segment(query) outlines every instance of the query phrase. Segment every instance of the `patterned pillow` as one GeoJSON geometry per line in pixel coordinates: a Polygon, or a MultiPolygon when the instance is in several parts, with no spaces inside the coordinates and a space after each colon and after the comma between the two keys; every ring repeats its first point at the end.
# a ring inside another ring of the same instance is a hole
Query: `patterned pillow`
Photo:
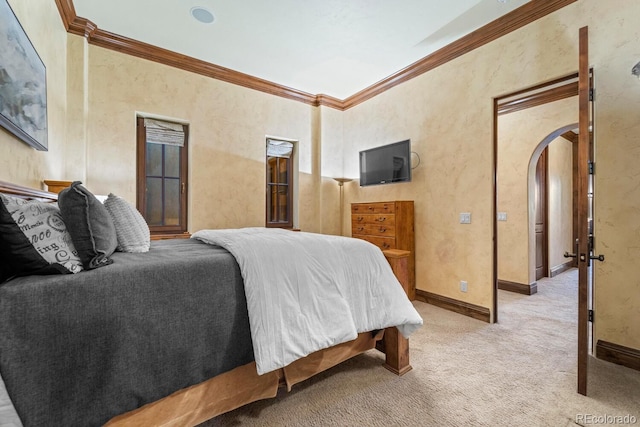
{"type": "Polygon", "coordinates": [[[59,209],[56,203],[48,203],[37,201],[32,201],[0,194],[0,256],[2,260],[0,271],[0,283],[12,277],[33,274],[51,274],[76,273],[82,270],[82,264],[64,223],[59,209]]]}
{"type": "Polygon", "coordinates": [[[84,187],[80,181],[75,181],[67,188],[61,191],[58,196],[58,202],[61,212],[79,256],[85,269],[91,269],[111,264],[113,260],[109,258],[117,246],[117,239],[114,225],[110,215],[101,202],[88,190],[84,187]]]}
{"type": "Polygon", "coordinates": [[[148,252],[150,247],[150,230],[145,220],[138,210],[124,199],[111,193],[104,202],[104,205],[111,216],[115,225],[118,244],[118,250],[124,252],[148,252]]]}

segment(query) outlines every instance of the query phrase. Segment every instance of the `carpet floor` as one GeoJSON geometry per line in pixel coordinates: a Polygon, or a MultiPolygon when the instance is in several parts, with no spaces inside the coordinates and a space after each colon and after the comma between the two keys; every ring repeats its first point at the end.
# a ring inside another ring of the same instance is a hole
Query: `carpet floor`
{"type": "Polygon", "coordinates": [[[627,423],[640,425],[640,372],[589,357],[588,397],[576,393],[577,321],[577,269],[538,281],[538,292],[531,297],[499,290],[499,323],[489,324],[421,302],[413,303],[426,322],[410,339],[412,371],[399,378],[381,367],[383,356],[374,349],[293,387],[292,392],[281,391],[276,398],[253,403],[203,423],[200,427],[245,426],[562,426],[627,423]]]}

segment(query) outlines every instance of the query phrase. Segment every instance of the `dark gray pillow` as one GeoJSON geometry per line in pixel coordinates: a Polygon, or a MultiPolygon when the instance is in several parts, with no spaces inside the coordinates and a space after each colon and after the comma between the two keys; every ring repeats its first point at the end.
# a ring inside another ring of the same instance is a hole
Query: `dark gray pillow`
{"type": "Polygon", "coordinates": [[[117,246],[117,236],[113,221],[108,211],[99,200],[78,181],[74,181],[72,185],[59,193],[58,200],[59,207],[71,238],[85,269],[91,269],[110,264],[112,261],[109,257],[115,250],[117,246]]]}

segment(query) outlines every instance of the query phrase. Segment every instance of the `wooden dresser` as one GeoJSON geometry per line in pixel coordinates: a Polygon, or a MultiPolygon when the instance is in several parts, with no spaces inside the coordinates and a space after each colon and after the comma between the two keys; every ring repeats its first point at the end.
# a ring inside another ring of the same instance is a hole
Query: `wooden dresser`
{"type": "Polygon", "coordinates": [[[414,227],[414,201],[391,201],[385,202],[351,203],[352,237],[363,239],[372,243],[384,250],[393,249],[399,249],[411,252],[408,260],[409,278],[408,295],[411,300],[415,299],[415,250],[414,227]]]}

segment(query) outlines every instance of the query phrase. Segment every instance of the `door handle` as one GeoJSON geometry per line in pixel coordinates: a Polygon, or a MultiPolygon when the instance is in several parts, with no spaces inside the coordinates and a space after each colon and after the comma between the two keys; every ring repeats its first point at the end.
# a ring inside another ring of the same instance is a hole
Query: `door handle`
{"type": "Polygon", "coordinates": [[[563,256],[566,258],[577,258],[577,254],[578,250],[579,241],[576,237],[575,243],[575,247],[576,253],[570,253],[567,251],[564,252],[563,256]]]}
{"type": "MultiPolygon", "coordinates": [[[[590,254],[589,259],[592,260],[597,260],[602,262],[605,260],[605,256],[601,254],[596,256],[590,254]]],[[[563,255],[566,258],[575,258],[578,256],[575,254],[571,254],[566,251],[563,255]]],[[[583,254],[581,254],[580,259],[581,261],[585,261],[585,258],[583,254]]]]}

